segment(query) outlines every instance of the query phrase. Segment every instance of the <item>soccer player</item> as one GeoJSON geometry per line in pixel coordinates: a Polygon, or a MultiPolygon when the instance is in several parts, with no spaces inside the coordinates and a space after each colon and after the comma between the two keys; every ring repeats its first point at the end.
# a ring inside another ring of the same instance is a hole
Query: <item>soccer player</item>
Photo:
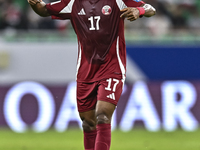
{"type": "Polygon", "coordinates": [[[84,137],[84,144],[85,150],[109,150],[111,141],[111,119],[123,89],[126,73],[126,50],[124,34],[124,18],[133,21],[143,16],[150,17],[155,15],[155,10],[151,5],[147,4],[140,0],[62,0],[46,4],[41,0],[28,0],[29,3],[34,11],[39,15],[43,17],[51,16],[54,19],[70,19],[78,39],[78,49],[77,72],[77,104],[80,117],[82,122],[84,137]]]}

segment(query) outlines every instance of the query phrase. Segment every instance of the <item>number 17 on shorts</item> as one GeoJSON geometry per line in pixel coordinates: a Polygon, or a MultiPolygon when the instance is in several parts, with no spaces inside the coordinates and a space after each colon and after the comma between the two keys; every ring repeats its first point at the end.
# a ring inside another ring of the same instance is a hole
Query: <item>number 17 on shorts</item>
{"type": "Polygon", "coordinates": [[[116,106],[118,102],[122,92],[123,86],[123,81],[119,79],[111,78],[103,80],[100,83],[99,89],[98,92],[98,100],[102,100],[115,104],[116,106]]]}

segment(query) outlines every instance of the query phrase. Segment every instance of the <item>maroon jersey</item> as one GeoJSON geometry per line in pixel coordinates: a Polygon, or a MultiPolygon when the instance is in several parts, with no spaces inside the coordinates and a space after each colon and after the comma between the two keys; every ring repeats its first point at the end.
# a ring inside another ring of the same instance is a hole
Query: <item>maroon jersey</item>
{"type": "Polygon", "coordinates": [[[53,19],[70,19],[74,29],[77,35],[79,48],[78,58],[77,65],[77,82],[92,82],[107,78],[111,78],[124,79],[126,72],[126,49],[124,35],[124,20],[120,17],[121,13],[120,10],[127,7],[138,7],[145,3],[143,2],[137,2],[133,0],[63,0],[55,2],[46,5],[46,7],[53,19]]]}

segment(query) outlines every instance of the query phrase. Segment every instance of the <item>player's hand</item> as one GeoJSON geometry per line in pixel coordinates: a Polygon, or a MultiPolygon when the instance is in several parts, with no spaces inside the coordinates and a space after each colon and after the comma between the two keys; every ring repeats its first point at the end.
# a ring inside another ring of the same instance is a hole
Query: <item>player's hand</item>
{"type": "Polygon", "coordinates": [[[127,18],[127,20],[133,21],[139,18],[140,14],[139,10],[137,8],[133,7],[128,7],[121,10],[122,13],[120,17],[123,18],[127,18]]]}
{"type": "Polygon", "coordinates": [[[30,5],[36,5],[38,3],[42,2],[42,0],[27,0],[30,5]]]}

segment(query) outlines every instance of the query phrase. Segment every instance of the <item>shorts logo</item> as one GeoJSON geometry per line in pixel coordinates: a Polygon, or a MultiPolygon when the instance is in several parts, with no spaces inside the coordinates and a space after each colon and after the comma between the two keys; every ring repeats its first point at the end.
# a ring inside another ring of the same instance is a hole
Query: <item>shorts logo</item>
{"type": "Polygon", "coordinates": [[[134,0],[132,1],[139,2],[143,0],[141,0],[134,0]]]}
{"type": "Polygon", "coordinates": [[[115,100],[115,94],[113,93],[111,94],[110,94],[106,97],[114,100],[115,100]]]}
{"type": "Polygon", "coordinates": [[[112,11],[111,7],[109,5],[105,5],[102,9],[102,13],[105,15],[110,15],[112,11]]]}

